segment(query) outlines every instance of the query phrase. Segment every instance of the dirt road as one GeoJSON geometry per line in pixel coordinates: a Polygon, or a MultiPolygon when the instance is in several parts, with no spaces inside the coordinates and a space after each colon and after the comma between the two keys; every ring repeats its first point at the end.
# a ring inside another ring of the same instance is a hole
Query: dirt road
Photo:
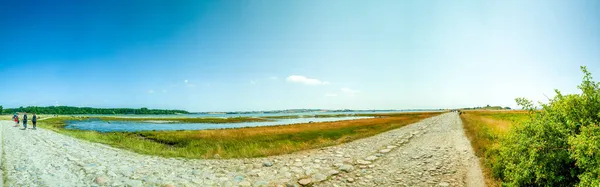
{"type": "Polygon", "coordinates": [[[2,158],[0,162],[3,177],[0,181],[6,186],[209,186],[299,186],[303,185],[326,186],[484,186],[482,174],[469,142],[464,135],[461,122],[457,113],[446,113],[402,128],[386,132],[375,136],[336,146],[284,155],[263,158],[214,160],[165,158],[138,154],[95,143],[79,140],[44,129],[32,130],[21,130],[8,121],[0,121],[2,158]]]}

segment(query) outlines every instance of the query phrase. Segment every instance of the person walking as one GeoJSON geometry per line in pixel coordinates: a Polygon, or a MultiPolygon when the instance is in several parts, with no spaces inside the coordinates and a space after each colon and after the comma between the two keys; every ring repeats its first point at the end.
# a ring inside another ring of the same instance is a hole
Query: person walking
{"type": "Polygon", "coordinates": [[[35,112],[32,117],[33,130],[36,130],[36,127],[37,117],[35,112]]]}
{"type": "Polygon", "coordinates": [[[23,130],[26,130],[27,126],[27,114],[28,113],[24,112],[23,119],[23,126],[24,126],[23,130]]]}
{"type": "Polygon", "coordinates": [[[19,120],[18,113],[15,113],[13,117],[13,119],[15,123],[16,124],[12,127],[18,127],[19,125],[19,120]]]}

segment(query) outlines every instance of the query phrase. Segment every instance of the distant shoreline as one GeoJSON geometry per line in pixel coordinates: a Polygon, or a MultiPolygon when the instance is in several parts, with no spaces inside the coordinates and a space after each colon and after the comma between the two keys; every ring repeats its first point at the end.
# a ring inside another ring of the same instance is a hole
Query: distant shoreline
{"type": "Polygon", "coordinates": [[[321,112],[325,113],[326,112],[330,113],[355,112],[361,113],[366,112],[398,112],[421,111],[435,111],[446,110],[444,109],[413,109],[391,110],[338,110],[318,109],[289,109],[285,110],[278,110],[256,111],[241,111],[219,112],[190,112],[190,114],[255,114],[282,113],[308,113],[312,112],[317,113],[321,112]]]}
{"type": "Polygon", "coordinates": [[[0,111],[0,114],[10,114],[23,112],[32,113],[54,115],[114,115],[167,115],[190,114],[267,114],[290,113],[349,113],[347,112],[364,113],[402,112],[425,111],[440,111],[446,109],[405,109],[397,110],[393,109],[377,110],[361,110],[339,109],[293,109],[275,110],[253,111],[223,111],[219,112],[215,111],[207,112],[189,112],[185,110],[175,109],[149,109],[144,107],[142,108],[102,108],[84,107],[62,106],[47,106],[43,107],[35,106],[26,106],[28,107],[11,108],[7,108],[0,111]]]}

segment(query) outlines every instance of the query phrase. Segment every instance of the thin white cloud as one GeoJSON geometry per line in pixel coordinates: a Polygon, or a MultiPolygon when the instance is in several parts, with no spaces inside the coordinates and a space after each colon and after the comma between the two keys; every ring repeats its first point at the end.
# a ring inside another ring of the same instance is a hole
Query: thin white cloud
{"type": "Polygon", "coordinates": [[[254,85],[258,83],[257,82],[253,80],[252,81],[251,79],[250,84],[254,85]]]}
{"type": "Polygon", "coordinates": [[[154,90],[148,90],[149,95],[150,94],[153,94],[154,92],[154,90]]]}
{"type": "Polygon", "coordinates": [[[163,89],[162,92],[162,93],[166,93],[168,91],[163,89]]]}
{"type": "Polygon", "coordinates": [[[190,81],[186,79],[185,81],[184,79],[184,83],[186,87],[192,88],[196,86],[196,85],[189,82],[190,81]]]}
{"type": "Polygon", "coordinates": [[[287,76],[286,81],[295,83],[299,83],[307,85],[326,85],[331,83],[323,81],[317,79],[305,77],[306,76],[296,75],[292,75],[288,77],[287,76]]]}
{"type": "Polygon", "coordinates": [[[269,77],[269,79],[274,80],[278,80],[278,77],[274,76],[270,76],[272,77],[269,77]]]}
{"type": "Polygon", "coordinates": [[[326,93],[325,96],[328,97],[337,97],[338,95],[339,94],[331,93],[326,93]]]}
{"type": "Polygon", "coordinates": [[[343,88],[339,89],[344,93],[351,94],[361,93],[360,92],[359,90],[355,90],[348,88],[343,88]]]}

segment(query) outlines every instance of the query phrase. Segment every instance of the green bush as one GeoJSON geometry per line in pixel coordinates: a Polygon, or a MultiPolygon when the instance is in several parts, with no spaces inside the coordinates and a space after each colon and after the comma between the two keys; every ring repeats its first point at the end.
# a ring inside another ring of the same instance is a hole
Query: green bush
{"type": "Polygon", "coordinates": [[[578,87],[583,93],[563,95],[556,89],[556,96],[546,104],[540,103],[541,111],[533,113],[535,109],[531,101],[521,98],[516,99],[517,103],[525,109],[530,110],[531,119],[520,125],[515,126],[501,143],[498,162],[493,165],[493,173],[503,181],[505,186],[600,186],[600,129],[598,125],[600,120],[600,84],[593,81],[591,75],[585,67],[581,67],[584,74],[583,82],[578,87]]]}

